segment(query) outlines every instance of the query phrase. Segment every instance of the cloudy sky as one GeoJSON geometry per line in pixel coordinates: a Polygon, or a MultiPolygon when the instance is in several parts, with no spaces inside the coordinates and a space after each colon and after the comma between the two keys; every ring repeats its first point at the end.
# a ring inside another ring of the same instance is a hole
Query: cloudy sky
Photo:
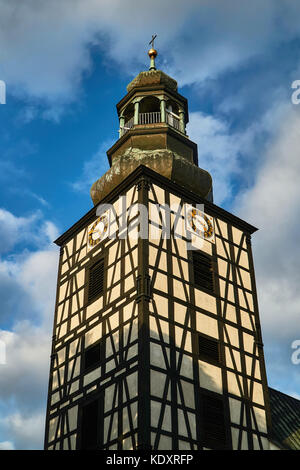
{"type": "Polygon", "coordinates": [[[88,0],[0,0],[0,79],[6,82],[6,104],[0,106],[0,339],[6,347],[6,357],[0,356],[0,404],[0,449],[42,449],[58,254],[54,240],[93,206],[88,192],[91,184],[108,169],[106,151],[118,137],[118,125],[115,104],[126,94],[126,85],[139,71],[148,69],[147,48],[152,34],[157,33],[157,66],[178,80],[180,93],[188,98],[190,114],[188,134],[198,145],[200,166],[210,171],[213,177],[215,202],[260,229],[252,238],[269,386],[300,398],[300,365],[291,363],[292,343],[300,338],[300,236],[300,106],[292,102],[292,83],[300,78],[300,3],[293,0],[267,0],[262,1],[220,0],[88,0]]]}

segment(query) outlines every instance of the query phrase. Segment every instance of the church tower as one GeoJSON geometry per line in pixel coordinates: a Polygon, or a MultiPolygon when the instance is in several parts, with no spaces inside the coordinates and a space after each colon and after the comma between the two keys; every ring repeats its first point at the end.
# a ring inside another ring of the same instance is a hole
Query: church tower
{"type": "Polygon", "coordinates": [[[127,87],[127,93],[117,105],[119,120],[119,139],[107,152],[110,168],[90,189],[94,207],[67,231],[56,240],[60,250],[46,422],[45,449],[158,450],[243,449],[269,449],[269,416],[268,393],[250,237],[257,229],[213,203],[212,178],[208,172],[198,167],[197,146],[185,133],[189,116],[187,100],[179,94],[175,80],[156,68],[155,61],[157,53],[151,42],[149,70],[140,73],[127,87]]]}

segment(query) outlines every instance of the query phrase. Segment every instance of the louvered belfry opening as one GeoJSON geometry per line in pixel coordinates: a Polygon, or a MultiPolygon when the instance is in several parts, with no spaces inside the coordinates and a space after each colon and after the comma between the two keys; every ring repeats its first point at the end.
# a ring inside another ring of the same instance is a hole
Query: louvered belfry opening
{"type": "Polygon", "coordinates": [[[100,343],[96,343],[98,344],[91,346],[85,350],[84,355],[84,369],[85,371],[91,369],[95,367],[99,364],[101,356],[100,351],[100,343]]]}
{"type": "Polygon", "coordinates": [[[222,399],[208,395],[202,394],[203,412],[203,446],[211,448],[223,448],[226,444],[225,417],[224,419],[224,404],[222,399]]]}
{"type": "Polygon", "coordinates": [[[192,254],[193,260],[194,280],[195,286],[201,289],[205,289],[214,292],[213,270],[211,257],[205,254],[198,251],[193,251],[192,254]]]}
{"type": "Polygon", "coordinates": [[[198,339],[199,351],[199,356],[204,358],[205,359],[209,359],[218,362],[220,362],[220,357],[219,342],[213,338],[209,338],[205,336],[199,335],[198,339]]]}
{"type": "Polygon", "coordinates": [[[99,404],[98,400],[95,400],[85,405],[82,409],[81,435],[81,450],[96,450],[98,445],[99,435],[99,404]]]}
{"type": "Polygon", "coordinates": [[[94,299],[103,293],[104,285],[104,260],[102,259],[96,263],[90,268],[89,275],[88,297],[88,301],[90,301],[94,299]]]}

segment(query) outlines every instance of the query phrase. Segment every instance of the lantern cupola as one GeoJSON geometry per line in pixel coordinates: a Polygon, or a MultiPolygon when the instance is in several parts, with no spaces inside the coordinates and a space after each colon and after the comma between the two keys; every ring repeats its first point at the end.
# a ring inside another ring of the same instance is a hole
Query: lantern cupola
{"type": "Polygon", "coordinates": [[[139,165],[144,165],[181,184],[191,191],[195,192],[208,200],[212,201],[212,179],[208,172],[198,167],[198,160],[197,145],[191,141],[186,133],[186,125],[189,119],[188,114],[188,103],[186,98],[179,94],[176,80],[156,68],[155,59],[158,55],[152,44],[152,48],[147,52],[151,60],[149,70],[140,72],[127,86],[127,93],[116,106],[119,120],[119,138],[116,142],[107,152],[108,159],[111,167],[106,174],[94,183],[91,189],[91,196],[95,205],[101,201],[107,194],[139,165]]]}

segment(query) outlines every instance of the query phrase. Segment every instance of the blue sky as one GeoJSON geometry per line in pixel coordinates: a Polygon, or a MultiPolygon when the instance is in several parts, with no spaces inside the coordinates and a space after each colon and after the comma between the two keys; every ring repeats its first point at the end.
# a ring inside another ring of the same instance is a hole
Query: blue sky
{"type": "Polygon", "coordinates": [[[89,191],[91,184],[108,169],[106,151],[118,137],[118,123],[115,105],[126,94],[126,85],[139,71],[148,69],[147,44],[154,33],[158,35],[156,46],[159,52],[156,65],[177,80],[180,93],[188,98],[190,115],[188,134],[198,145],[199,164],[213,175],[215,202],[259,228],[252,240],[268,378],[270,386],[300,398],[300,366],[292,363],[292,342],[300,338],[299,317],[300,311],[299,186],[300,166],[300,107],[291,102],[292,82],[300,79],[300,5],[290,0],[255,0],[251,2],[206,0],[170,1],[102,0],[0,1],[0,79],[5,81],[7,89],[6,104],[0,106],[0,338],[6,345],[6,364],[0,364],[0,449],[42,449],[58,253],[52,241],[92,207],[89,191]]]}

